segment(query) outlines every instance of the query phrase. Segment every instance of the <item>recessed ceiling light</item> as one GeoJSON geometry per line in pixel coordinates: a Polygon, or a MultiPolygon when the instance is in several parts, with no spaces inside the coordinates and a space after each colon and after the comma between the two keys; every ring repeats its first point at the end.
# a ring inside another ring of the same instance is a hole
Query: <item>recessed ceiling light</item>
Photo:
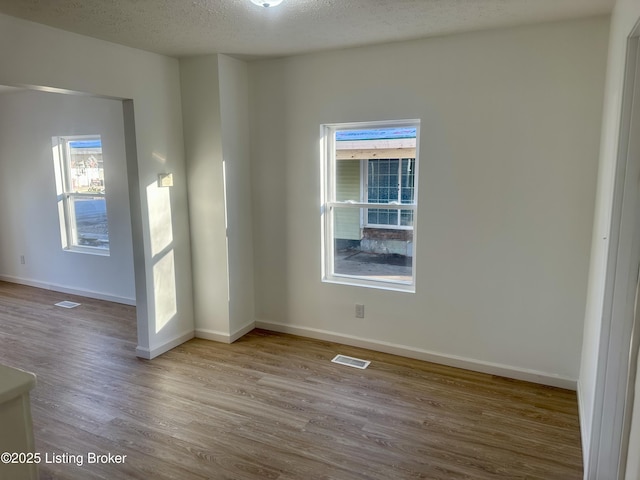
{"type": "Polygon", "coordinates": [[[283,0],[251,0],[252,3],[259,6],[265,7],[274,7],[282,3],[283,0]]]}

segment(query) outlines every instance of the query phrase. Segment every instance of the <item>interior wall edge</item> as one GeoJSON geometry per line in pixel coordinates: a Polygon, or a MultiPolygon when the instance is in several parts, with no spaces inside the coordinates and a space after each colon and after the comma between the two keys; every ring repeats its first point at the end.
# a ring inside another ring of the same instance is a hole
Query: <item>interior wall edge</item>
{"type": "Polygon", "coordinates": [[[224,332],[207,329],[197,328],[195,331],[195,337],[197,338],[225,343],[229,344],[234,342],[251,331],[255,328],[255,322],[251,321],[234,332],[229,334],[224,332]]]}
{"type": "Polygon", "coordinates": [[[196,338],[228,344],[232,343],[230,340],[230,335],[224,332],[207,329],[197,328],[194,333],[195,337],[196,338]]]}
{"type": "Polygon", "coordinates": [[[194,331],[186,331],[156,347],[152,348],[148,348],[139,346],[136,347],[136,356],[140,358],[150,360],[159,356],[189,340],[194,338],[194,331]]]}
{"type": "Polygon", "coordinates": [[[580,429],[581,441],[584,467],[585,471],[587,467],[585,462],[588,457],[588,452],[587,450],[589,445],[590,431],[587,427],[591,425],[583,421],[587,414],[586,407],[584,403],[584,396],[585,394],[584,387],[578,378],[576,391],[578,408],[578,414],[580,429]]]}

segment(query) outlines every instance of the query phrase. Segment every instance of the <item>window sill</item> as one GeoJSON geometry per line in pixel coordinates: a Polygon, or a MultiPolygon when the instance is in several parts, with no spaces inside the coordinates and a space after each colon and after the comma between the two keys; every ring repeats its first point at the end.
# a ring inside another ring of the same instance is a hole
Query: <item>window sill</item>
{"type": "Polygon", "coordinates": [[[97,249],[89,247],[68,247],[63,249],[64,252],[75,253],[106,257],[110,257],[110,250],[97,249]]]}
{"type": "Polygon", "coordinates": [[[382,281],[366,277],[356,277],[335,275],[321,279],[323,283],[328,283],[344,285],[358,287],[371,288],[390,291],[395,291],[405,293],[415,293],[415,284],[403,282],[382,281]]]}

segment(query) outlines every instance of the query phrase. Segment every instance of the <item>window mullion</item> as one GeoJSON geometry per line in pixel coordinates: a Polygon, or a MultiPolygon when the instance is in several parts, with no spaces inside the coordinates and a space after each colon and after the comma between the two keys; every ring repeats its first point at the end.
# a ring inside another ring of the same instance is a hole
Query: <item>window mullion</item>
{"type": "Polygon", "coordinates": [[[338,207],[343,208],[369,208],[390,209],[394,209],[399,208],[403,210],[417,210],[417,204],[407,204],[393,203],[385,204],[362,202],[351,202],[329,201],[331,202],[326,202],[327,206],[331,208],[338,207]]]}
{"type": "MultiPolygon", "coordinates": [[[[397,199],[398,203],[402,203],[401,189],[402,183],[402,160],[400,157],[398,160],[398,169],[397,173],[398,177],[397,192],[397,199]]],[[[401,226],[401,209],[398,209],[397,212],[396,226],[401,226]]]]}
{"type": "Polygon", "coordinates": [[[66,213],[66,217],[65,222],[67,230],[67,234],[71,245],[77,244],[77,238],[75,226],[75,211],[72,199],[72,195],[68,193],[65,194],[66,207],[65,209],[66,213]]]}

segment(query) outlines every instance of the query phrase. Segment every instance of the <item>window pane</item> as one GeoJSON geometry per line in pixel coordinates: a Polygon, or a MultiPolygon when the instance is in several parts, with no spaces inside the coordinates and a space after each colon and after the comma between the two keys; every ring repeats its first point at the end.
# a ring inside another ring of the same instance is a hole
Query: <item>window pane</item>
{"type": "Polygon", "coordinates": [[[401,210],[401,221],[400,225],[405,226],[413,226],[413,214],[414,212],[410,210],[401,210]]]}
{"type": "Polygon", "coordinates": [[[359,160],[340,160],[336,162],[336,201],[348,201],[361,202],[361,197],[360,188],[361,184],[360,179],[361,169],[359,160]]]}
{"type": "Polygon", "coordinates": [[[69,199],[70,201],[70,207],[73,213],[72,218],[75,218],[75,244],[81,246],[87,246],[108,249],[109,247],[108,225],[107,221],[106,202],[104,196],[88,197],[77,197],[72,195],[69,199]]]}
{"type": "Polygon", "coordinates": [[[417,199],[415,193],[415,173],[418,124],[413,122],[386,124],[381,123],[337,126],[324,125],[326,154],[323,160],[326,174],[325,191],[326,202],[322,210],[325,236],[323,243],[323,280],[357,285],[389,287],[413,292],[414,274],[412,269],[414,233],[413,227],[414,210],[408,210],[406,204],[415,205],[417,199]],[[371,205],[347,205],[341,202],[362,203],[371,205]]]}
{"type": "MultiPolygon", "coordinates": [[[[369,159],[367,162],[367,174],[368,188],[367,192],[368,196],[366,200],[370,203],[383,203],[398,202],[403,200],[402,194],[409,199],[404,203],[412,203],[412,188],[407,188],[406,192],[403,191],[401,181],[407,182],[407,187],[409,187],[408,182],[412,181],[409,174],[401,174],[401,164],[399,159],[369,159]]],[[[404,170],[407,171],[408,167],[408,161],[404,161],[404,170]]]]}
{"type": "Polygon", "coordinates": [[[389,161],[390,168],[389,171],[389,183],[388,181],[389,186],[393,188],[397,191],[399,184],[398,178],[399,178],[399,159],[394,159],[389,161]]]}
{"type": "MultiPolygon", "coordinates": [[[[385,281],[411,283],[413,276],[412,264],[413,248],[413,230],[384,228],[380,229],[366,227],[361,229],[358,222],[363,209],[342,207],[333,207],[332,212],[333,229],[334,235],[333,241],[334,249],[333,270],[335,274],[385,281]],[[353,223],[350,228],[345,224],[349,217],[353,223]]],[[[369,209],[368,215],[370,220],[375,216],[381,215],[386,218],[395,216],[397,221],[398,211],[386,209],[369,209]]]]}
{"type": "Polygon", "coordinates": [[[102,148],[100,139],[93,139],[91,140],[73,140],[68,142],[69,148],[69,181],[70,179],[69,191],[76,193],[104,193],[104,172],[102,154],[102,148]]]}
{"type": "Polygon", "coordinates": [[[368,221],[366,222],[370,225],[379,225],[383,226],[390,225],[398,225],[398,211],[394,209],[373,209],[369,208],[367,216],[368,221]]]}
{"type": "Polygon", "coordinates": [[[353,240],[360,238],[361,231],[360,210],[355,208],[351,209],[345,208],[347,209],[341,209],[335,212],[334,222],[334,233],[337,238],[353,240]]]}
{"type": "Polygon", "coordinates": [[[401,203],[414,203],[414,195],[415,187],[414,189],[415,175],[415,159],[402,159],[401,172],[401,186],[400,197],[401,203]]]}
{"type": "Polygon", "coordinates": [[[98,253],[102,255],[109,254],[109,234],[108,230],[104,168],[102,148],[102,141],[100,135],[87,135],[89,136],[52,137],[52,149],[58,196],[62,247],[69,250],[80,250],[89,252],[98,253]]]}

